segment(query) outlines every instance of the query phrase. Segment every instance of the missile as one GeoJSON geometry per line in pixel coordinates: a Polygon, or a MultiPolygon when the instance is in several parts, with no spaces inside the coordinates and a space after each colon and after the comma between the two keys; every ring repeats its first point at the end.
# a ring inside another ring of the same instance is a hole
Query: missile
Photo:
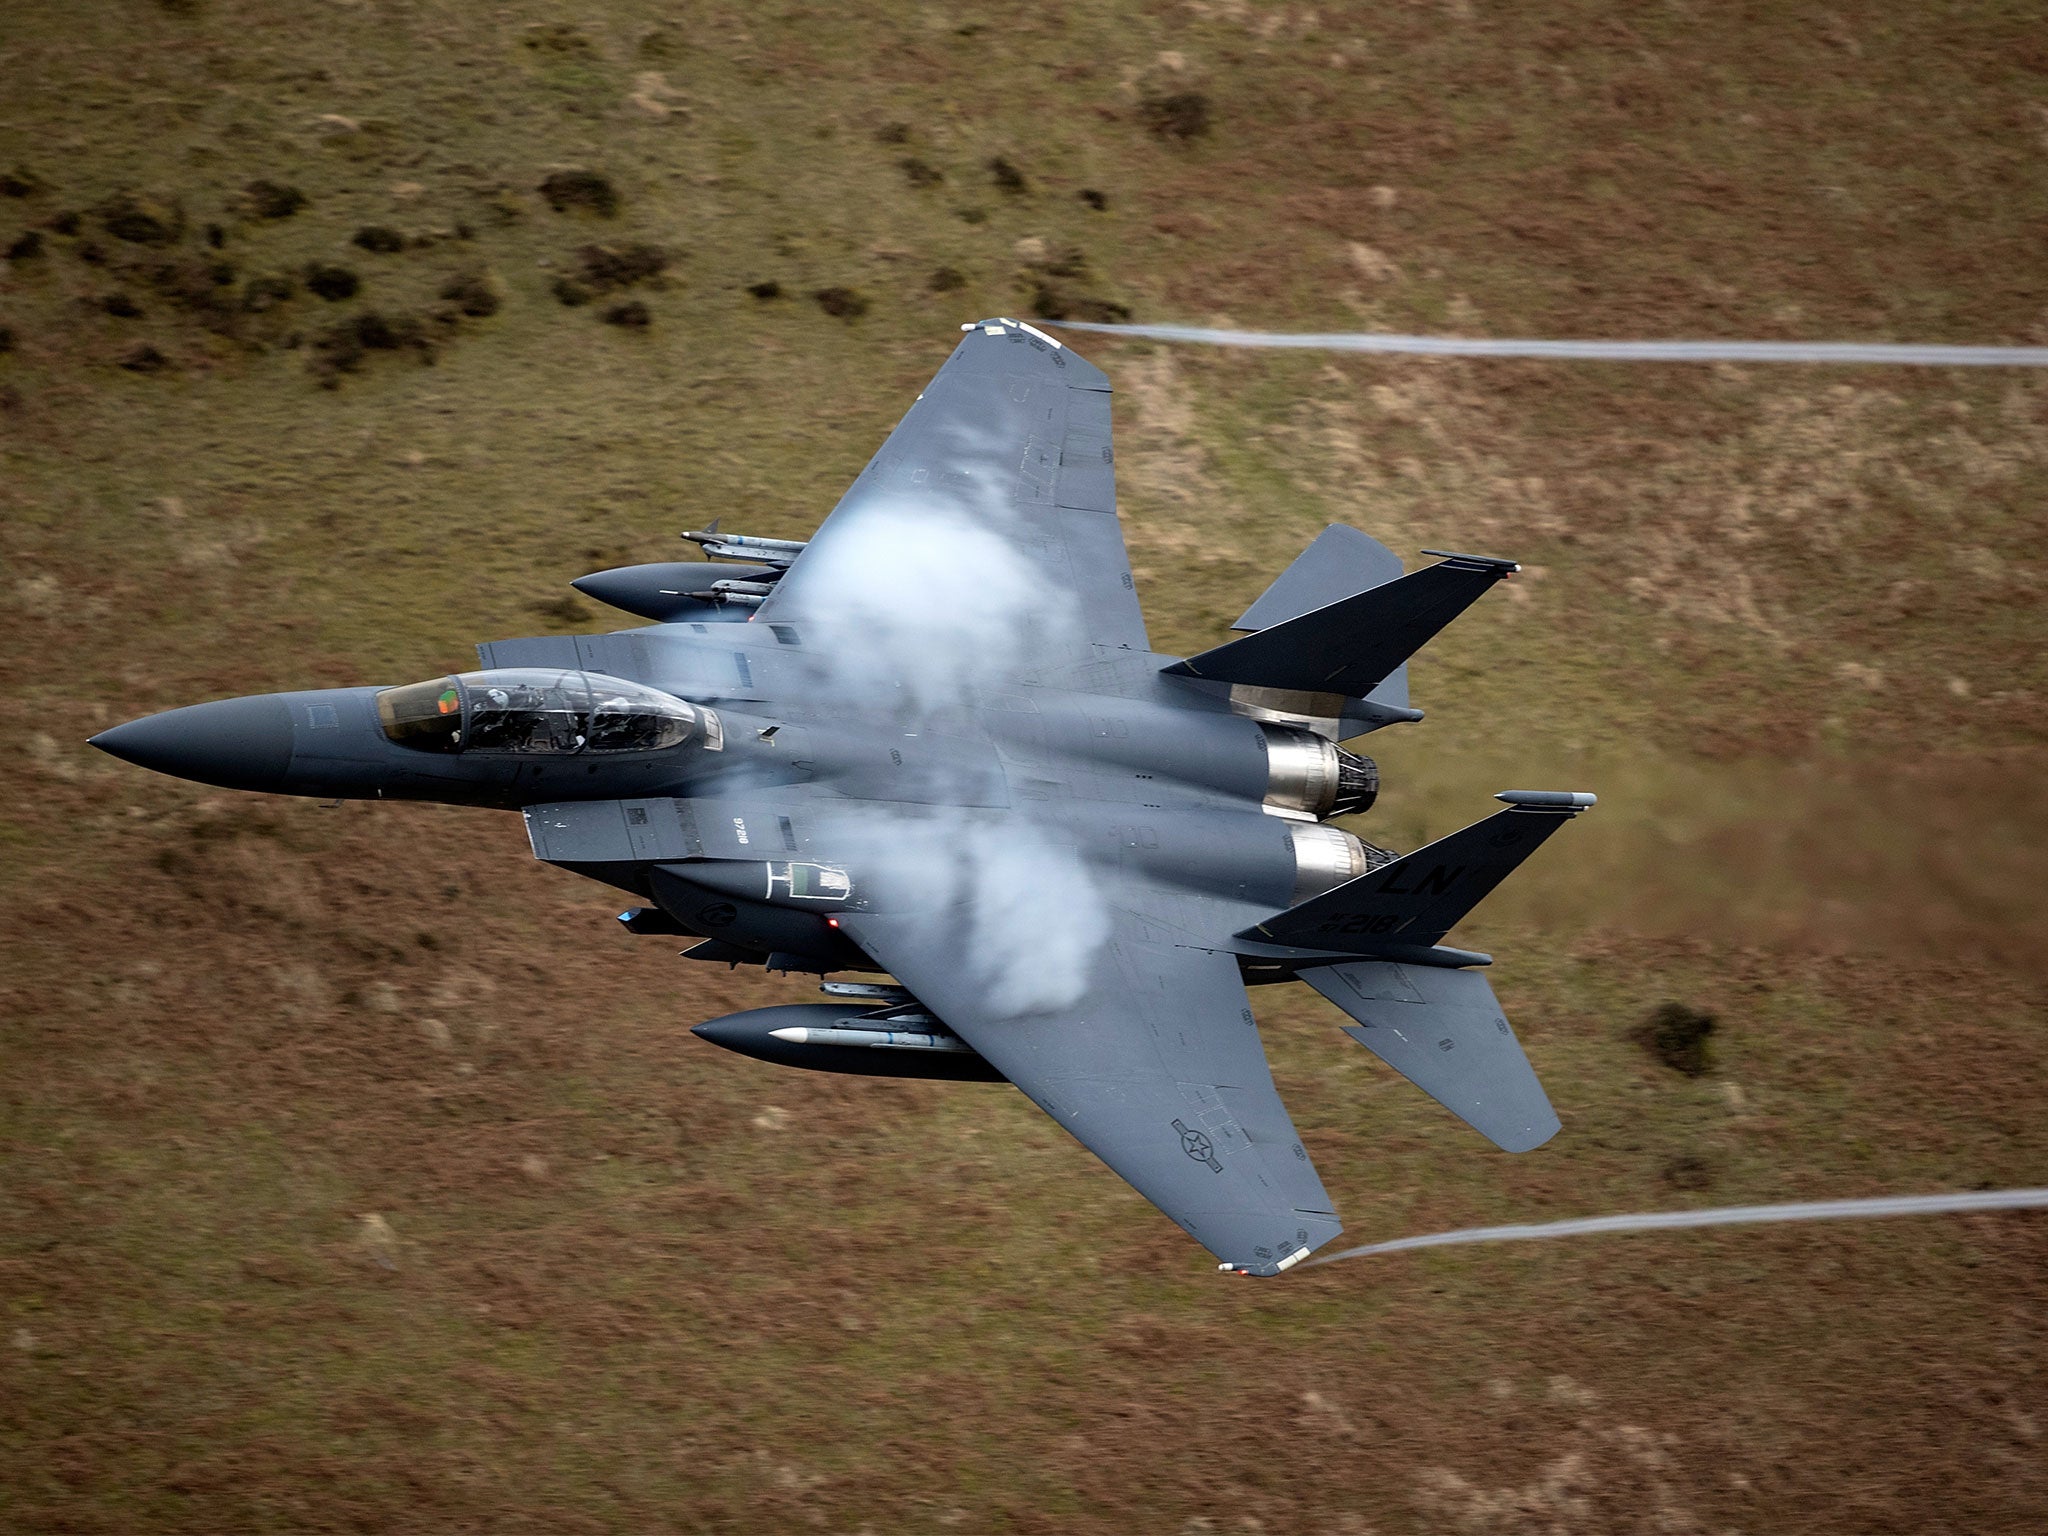
{"type": "Polygon", "coordinates": [[[680,536],[684,539],[705,546],[716,544],[729,544],[747,548],[781,550],[794,554],[807,548],[807,541],[797,541],[733,534],[726,534],[713,530],[684,530],[680,536]]]}
{"type": "Polygon", "coordinates": [[[828,996],[872,1000],[878,1004],[911,1004],[915,1000],[907,989],[894,985],[878,983],[827,981],[821,984],[820,991],[828,996]]]}
{"type": "Polygon", "coordinates": [[[709,530],[684,530],[680,536],[703,547],[708,555],[739,559],[751,559],[786,569],[807,546],[807,542],[719,533],[715,522],[709,530]]]}
{"type": "Polygon", "coordinates": [[[1595,806],[1598,796],[1588,792],[1571,792],[1510,790],[1497,793],[1493,798],[1516,807],[1527,807],[1575,812],[1595,806]]]}
{"type": "Polygon", "coordinates": [[[833,1027],[824,1028],[794,1026],[770,1030],[771,1037],[794,1044],[927,1051],[973,1054],[971,1047],[954,1036],[920,1032],[833,1027]]]}

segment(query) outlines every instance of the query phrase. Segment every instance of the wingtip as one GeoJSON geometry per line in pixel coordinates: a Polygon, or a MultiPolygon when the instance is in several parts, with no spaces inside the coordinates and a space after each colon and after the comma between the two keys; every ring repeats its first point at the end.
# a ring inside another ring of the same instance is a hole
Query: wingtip
{"type": "Polygon", "coordinates": [[[1228,1261],[1220,1262],[1217,1267],[1219,1272],[1250,1278],[1273,1278],[1293,1268],[1309,1257],[1312,1249],[1305,1245],[1277,1260],[1250,1265],[1243,1265],[1228,1261]]]}
{"type": "Polygon", "coordinates": [[[1001,334],[1007,329],[1014,329],[1035,337],[1057,350],[1064,350],[1064,343],[1028,322],[1011,317],[992,317],[980,321],[963,323],[960,328],[962,332],[972,332],[978,329],[991,334],[1001,334]]]}

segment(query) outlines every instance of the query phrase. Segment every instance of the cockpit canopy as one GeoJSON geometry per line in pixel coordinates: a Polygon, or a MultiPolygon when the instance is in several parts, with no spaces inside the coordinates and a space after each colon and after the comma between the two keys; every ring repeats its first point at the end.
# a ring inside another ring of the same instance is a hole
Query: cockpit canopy
{"type": "Polygon", "coordinates": [[[554,669],[501,669],[463,674],[385,690],[375,696],[382,732],[396,744],[416,750],[445,753],[484,751],[528,755],[655,751],[699,740],[714,751],[723,747],[722,728],[715,713],[648,686],[600,674],[554,669]]]}

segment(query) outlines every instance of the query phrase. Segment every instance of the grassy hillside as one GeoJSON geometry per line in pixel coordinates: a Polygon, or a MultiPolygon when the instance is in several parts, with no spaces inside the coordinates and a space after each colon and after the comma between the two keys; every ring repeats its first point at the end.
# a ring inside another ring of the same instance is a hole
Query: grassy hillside
{"type": "MultiPolygon", "coordinates": [[[[2030,1531],[2048,1506],[2048,1225],[2029,1215],[1429,1252],[1239,1284],[1007,1089],[838,1080],[740,1061],[686,1035],[700,1017],[805,994],[799,982],[716,970],[614,932],[604,891],[533,864],[514,821],[484,813],[256,800],[142,775],[81,745],[111,721],[226,693],[418,678],[465,664],[475,639],[608,627],[565,582],[605,565],[676,557],[686,524],[802,537],[827,510],[971,318],[991,313],[1497,334],[2048,341],[2048,57],[2030,6],[1167,5],[979,9],[122,0],[19,4],[0,27],[0,566],[16,744],[0,777],[0,1527],[18,1531],[583,1530],[1553,1532],[2030,1531]]],[[[1374,736],[1389,792],[1359,830],[1403,848],[1472,818],[1505,786],[1593,787],[1603,797],[1468,926],[1567,1126],[1537,1154],[1502,1157],[1351,1045],[1305,988],[1256,996],[1275,1071],[1353,1239],[1625,1209],[2040,1183],[2048,1163],[2047,663],[2039,640],[2048,402],[2041,379],[2000,372],[1603,366],[1205,352],[1086,337],[1116,384],[1123,518],[1157,647],[1203,647],[1327,521],[1528,565],[1415,665],[1427,723],[1374,736]],[[1710,1070],[1684,1077],[1635,1038],[1672,1001],[1716,1015],[1710,1070]]]]}

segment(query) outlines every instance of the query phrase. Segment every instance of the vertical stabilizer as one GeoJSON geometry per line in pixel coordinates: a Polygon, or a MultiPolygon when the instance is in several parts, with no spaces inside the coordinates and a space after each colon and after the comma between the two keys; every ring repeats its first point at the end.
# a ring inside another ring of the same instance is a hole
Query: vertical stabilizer
{"type": "MultiPolygon", "coordinates": [[[[1267,629],[1401,578],[1405,572],[1400,558],[1382,542],[1349,525],[1329,524],[1232,625],[1234,631],[1251,632],[1267,629]]],[[[1368,695],[1373,703],[1401,711],[1409,708],[1408,670],[1405,663],[1388,674],[1368,695]]],[[[1341,706],[1331,714],[1342,714],[1341,706]]]]}
{"type": "Polygon", "coordinates": [[[1401,560],[1389,547],[1359,530],[1339,523],[1327,526],[1230,628],[1242,632],[1263,630],[1400,578],[1405,573],[1401,560]]]}

